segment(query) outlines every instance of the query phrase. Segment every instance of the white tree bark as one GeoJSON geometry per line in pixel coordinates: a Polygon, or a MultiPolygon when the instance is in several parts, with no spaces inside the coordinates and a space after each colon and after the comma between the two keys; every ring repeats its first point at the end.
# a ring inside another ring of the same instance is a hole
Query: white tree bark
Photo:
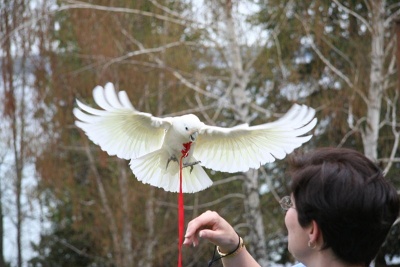
{"type": "Polygon", "coordinates": [[[129,267],[134,265],[133,259],[132,240],[132,220],[130,208],[130,203],[128,185],[128,176],[126,168],[126,163],[123,159],[118,159],[118,164],[119,174],[118,178],[120,194],[122,213],[123,214],[122,221],[121,254],[122,266],[129,267]]]}
{"type": "MultiPolygon", "coordinates": [[[[243,59],[240,50],[237,34],[235,30],[235,22],[232,16],[232,0],[226,0],[225,5],[225,17],[227,48],[226,58],[230,64],[231,73],[229,90],[231,90],[231,96],[234,107],[235,117],[237,121],[244,123],[249,123],[251,119],[250,114],[250,101],[247,96],[246,90],[249,82],[250,72],[248,68],[245,72],[243,65],[243,59]]],[[[251,170],[246,173],[243,185],[245,196],[244,201],[246,222],[249,227],[249,236],[248,240],[250,244],[249,248],[250,252],[261,266],[266,266],[268,262],[265,233],[263,219],[260,207],[259,182],[258,179],[258,170],[251,170]]]]}
{"type": "Polygon", "coordinates": [[[378,157],[378,143],[380,123],[380,116],[384,89],[383,85],[384,77],[383,71],[384,67],[384,50],[385,46],[384,41],[385,33],[385,29],[384,25],[385,21],[385,12],[386,0],[373,0],[369,1],[371,9],[371,57],[370,80],[368,95],[367,115],[366,120],[366,126],[363,135],[364,154],[372,160],[377,161],[378,157]]]}
{"type": "Polygon", "coordinates": [[[250,170],[245,174],[244,187],[245,196],[244,200],[245,210],[245,214],[246,222],[249,227],[249,251],[261,266],[268,266],[268,257],[267,253],[265,232],[264,223],[260,207],[259,183],[258,178],[259,170],[250,170]]]}

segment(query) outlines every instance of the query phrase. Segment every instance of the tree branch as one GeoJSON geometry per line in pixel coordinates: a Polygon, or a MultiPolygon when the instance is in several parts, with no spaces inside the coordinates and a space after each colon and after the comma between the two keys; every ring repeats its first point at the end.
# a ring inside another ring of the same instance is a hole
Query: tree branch
{"type": "Polygon", "coordinates": [[[353,63],[347,55],[343,53],[340,49],[335,46],[324,37],[326,36],[322,36],[321,39],[326,44],[335,52],[348,63],[351,67],[351,69],[355,69],[354,63],[353,63]]]}
{"type": "Polygon", "coordinates": [[[114,250],[116,255],[115,256],[116,264],[119,265],[121,261],[120,256],[121,256],[120,241],[120,237],[119,237],[117,224],[113,215],[111,207],[109,203],[103,183],[100,175],[96,166],[95,161],[91,152],[89,144],[86,138],[82,138],[85,143],[84,145],[86,154],[89,161],[90,168],[94,176],[102,206],[105,212],[105,214],[109,222],[109,227],[113,244],[114,250]]]}
{"type": "Polygon", "coordinates": [[[269,188],[276,201],[279,203],[279,202],[281,198],[277,193],[272,183],[272,179],[271,178],[267,173],[265,169],[265,167],[261,167],[263,168],[260,168],[261,172],[264,176],[265,177],[269,188]]]}
{"type": "Polygon", "coordinates": [[[196,44],[192,42],[176,41],[178,42],[173,42],[165,45],[154,48],[147,48],[129,52],[123,56],[117,57],[107,61],[107,63],[103,66],[103,70],[104,69],[115,63],[120,62],[132,57],[145,54],[149,54],[158,52],[162,52],[170,48],[182,45],[196,45],[196,44]]]}
{"type": "MultiPolygon", "coordinates": [[[[178,71],[171,69],[166,69],[168,70],[178,79],[185,85],[189,88],[205,96],[209,97],[213,99],[219,99],[220,97],[216,95],[206,91],[194,84],[190,82],[185,78],[178,71]]],[[[147,50],[141,42],[140,42],[135,38],[127,33],[127,32],[123,30],[122,32],[128,37],[129,37],[130,41],[137,45],[139,49],[139,51],[145,51],[147,50]]],[[[153,60],[160,66],[164,67],[166,70],[164,62],[161,59],[154,55],[150,53],[149,57],[153,60]]]]}
{"type": "Polygon", "coordinates": [[[371,26],[366,19],[365,19],[360,15],[354,11],[350,9],[342,4],[337,0],[333,0],[333,2],[341,8],[347,13],[353,16],[359,20],[366,26],[370,33],[371,31],[372,33],[372,28],[371,26]]]}
{"type": "Polygon", "coordinates": [[[173,23],[180,25],[185,26],[187,25],[187,21],[182,19],[176,19],[166,16],[157,14],[150,12],[145,11],[136,9],[117,7],[113,7],[93,4],[85,2],[73,0],[64,0],[65,2],[70,4],[61,7],[57,10],[60,11],[70,9],[91,9],[110,12],[114,12],[134,14],[150,17],[155,18],[173,23]]]}
{"type": "Polygon", "coordinates": [[[397,10],[397,11],[393,13],[389,16],[388,17],[384,22],[384,27],[387,28],[388,28],[393,21],[400,15],[400,9],[397,10]]]}
{"type": "Polygon", "coordinates": [[[81,249],[80,249],[66,241],[65,239],[61,239],[54,235],[52,235],[51,238],[55,241],[66,247],[74,252],[79,255],[87,258],[99,261],[106,263],[106,262],[110,263],[108,259],[96,256],[91,255],[89,254],[85,251],[81,249]]]}
{"type": "Polygon", "coordinates": [[[400,132],[396,130],[397,118],[397,108],[398,91],[396,91],[396,95],[393,101],[391,101],[392,113],[392,132],[394,136],[394,140],[391,152],[389,159],[389,161],[384,170],[383,173],[386,174],[388,173],[393,164],[394,159],[399,146],[400,132]]]}
{"type": "Polygon", "coordinates": [[[285,68],[282,60],[282,56],[280,43],[276,32],[274,30],[272,34],[275,43],[278,59],[278,64],[280,68],[282,77],[285,81],[286,80],[288,75],[287,74],[288,71],[285,68]]]}
{"type": "Polygon", "coordinates": [[[342,147],[347,140],[351,135],[360,131],[360,126],[362,122],[366,121],[366,119],[367,118],[363,117],[358,120],[355,126],[353,124],[353,126],[349,124],[349,126],[351,130],[345,134],[345,135],[341,140],[337,147],[342,147]]]}
{"type": "Polygon", "coordinates": [[[305,23],[303,18],[302,18],[297,14],[295,14],[295,16],[302,24],[307,36],[311,41],[310,43],[311,47],[321,60],[322,61],[324,62],[326,66],[330,69],[338,76],[343,80],[344,80],[347,85],[351,88],[355,87],[348,77],[333,65],[323,54],[318,48],[315,44],[312,37],[310,33],[310,30],[307,24],[305,23]]]}
{"type": "Polygon", "coordinates": [[[212,186],[214,187],[215,186],[221,185],[227,183],[229,183],[233,181],[242,180],[244,179],[244,175],[237,175],[233,176],[220,180],[213,182],[212,186]]]}
{"type": "MultiPolygon", "coordinates": [[[[160,4],[155,0],[150,0],[151,3],[158,8],[162,10],[166,13],[173,16],[178,18],[182,20],[186,20],[187,20],[186,18],[184,19],[183,18],[180,13],[174,11],[167,7],[160,4]]],[[[188,21],[190,21],[189,19],[188,21]]]]}
{"type": "MultiPolygon", "coordinates": [[[[202,208],[208,208],[215,205],[220,203],[226,200],[233,198],[237,198],[244,199],[244,195],[239,193],[234,193],[225,195],[224,196],[213,201],[201,204],[194,206],[185,205],[184,208],[186,210],[192,210],[202,208]]],[[[156,201],[158,205],[163,206],[175,208],[179,207],[178,206],[177,204],[160,201],[156,201]]]]}

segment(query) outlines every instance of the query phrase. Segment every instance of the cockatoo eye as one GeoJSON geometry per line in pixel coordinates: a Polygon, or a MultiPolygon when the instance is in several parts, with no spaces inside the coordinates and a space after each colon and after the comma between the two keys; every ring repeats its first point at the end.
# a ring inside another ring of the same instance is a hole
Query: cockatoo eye
{"type": "Polygon", "coordinates": [[[186,129],[184,130],[189,131],[189,128],[187,127],[184,128],[186,129]]]}

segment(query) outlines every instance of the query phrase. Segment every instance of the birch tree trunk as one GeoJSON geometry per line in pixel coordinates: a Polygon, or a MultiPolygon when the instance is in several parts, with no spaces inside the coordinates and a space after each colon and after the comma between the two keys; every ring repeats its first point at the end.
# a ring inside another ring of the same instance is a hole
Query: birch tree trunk
{"type": "Polygon", "coordinates": [[[371,34],[371,58],[370,79],[370,83],[368,93],[367,118],[366,117],[367,123],[363,136],[364,154],[372,160],[376,161],[378,157],[378,144],[379,130],[381,107],[384,88],[383,86],[384,50],[384,39],[385,29],[384,25],[385,21],[385,12],[386,0],[374,0],[369,1],[371,8],[371,25],[372,29],[371,34]]]}
{"type": "MultiPolygon", "coordinates": [[[[157,243],[157,239],[155,233],[155,220],[156,216],[155,209],[155,190],[154,186],[149,188],[148,196],[146,199],[145,219],[146,223],[147,235],[145,245],[144,257],[140,260],[139,265],[145,267],[152,267],[154,258],[154,249],[157,243]]],[[[158,89],[157,94],[157,111],[156,116],[161,116],[164,111],[164,105],[165,81],[165,76],[162,71],[159,75],[158,89]]],[[[159,61],[159,65],[162,66],[163,61],[159,61]]],[[[164,51],[161,54],[162,58],[164,55],[164,51]]]]}
{"type": "MultiPolygon", "coordinates": [[[[14,183],[16,218],[15,217],[17,252],[17,267],[23,266],[22,248],[22,240],[23,236],[22,229],[25,217],[22,205],[23,190],[22,186],[23,178],[23,170],[25,166],[27,151],[26,141],[27,137],[26,122],[25,118],[26,114],[25,93],[27,85],[26,68],[25,68],[31,44],[29,38],[29,29],[18,34],[19,43],[10,38],[5,38],[1,45],[4,54],[2,62],[2,75],[4,87],[4,101],[2,111],[10,124],[11,140],[11,150],[13,154],[14,183]],[[14,60],[15,54],[21,55],[20,61],[14,60]],[[17,77],[20,79],[18,84],[16,83],[17,77]],[[14,72],[18,68],[18,73],[14,72]]],[[[2,20],[3,25],[0,30],[6,36],[10,35],[12,31],[24,22],[25,16],[24,12],[26,5],[25,1],[6,4],[5,8],[2,8],[2,20]]]]}
{"type": "MultiPolygon", "coordinates": [[[[0,236],[4,237],[4,226],[3,221],[4,217],[3,212],[3,202],[2,195],[3,197],[2,186],[2,177],[0,177],[0,236]]],[[[6,267],[5,258],[4,260],[4,255],[3,250],[4,252],[4,247],[3,238],[1,238],[0,241],[0,267],[6,267]]],[[[2,163],[2,161],[0,162],[1,163],[2,163]]],[[[1,164],[0,165],[1,167],[1,164]]]]}
{"type": "MultiPolygon", "coordinates": [[[[243,65],[243,60],[240,52],[240,48],[235,30],[235,23],[232,14],[232,0],[226,0],[225,5],[226,35],[227,45],[228,43],[226,58],[230,61],[231,76],[230,85],[227,91],[231,90],[231,96],[234,107],[235,116],[236,120],[242,123],[249,123],[251,119],[249,110],[250,108],[250,101],[245,93],[249,82],[250,70],[245,71],[243,65]]],[[[266,247],[266,240],[263,219],[260,207],[260,200],[258,174],[258,170],[251,170],[245,173],[245,177],[243,185],[245,194],[244,202],[246,223],[249,227],[249,251],[261,266],[267,266],[268,262],[266,247]]]]}
{"type": "Polygon", "coordinates": [[[145,246],[144,256],[139,262],[139,266],[148,267],[153,266],[154,254],[154,248],[157,243],[157,240],[155,236],[155,226],[154,226],[156,218],[155,217],[155,190],[152,186],[149,190],[148,196],[146,199],[146,204],[145,217],[147,233],[146,241],[144,242],[145,246]]]}
{"type": "Polygon", "coordinates": [[[121,266],[129,267],[134,265],[133,262],[132,237],[132,232],[131,217],[129,196],[128,185],[128,177],[124,160],[118,159],[119,176],[118,177],[119,186],[121,199],[122,216],[122,238],[121,249],[123,265],[121,266]]]}
{"type": "Polygon", "coordinates": [[[245,214],[247,225],[251,226],[250,227],[249,232],[249,238],[250,244],[249,251],[261,266],[267,266],[268,262],[264,224],[262,215],[260,207],[260,203],[258,175],[258,170],[249,170],[245,175],[244,189],[245,193],[244,203],[245,207],[245,214]]]}

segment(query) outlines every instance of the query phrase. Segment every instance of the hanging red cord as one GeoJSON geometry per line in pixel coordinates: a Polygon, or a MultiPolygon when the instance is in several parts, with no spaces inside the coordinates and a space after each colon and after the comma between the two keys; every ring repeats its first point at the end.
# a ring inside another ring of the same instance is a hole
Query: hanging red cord
{"type": "Polygon", "coordinates": [[[182,246],[183,242],[184,222],[184,203],[182,186],[183,176],[182,178],[183,162],[183,158],[187,157],[191,146],[191,143],[193,142],[183,143],[184,148],[185,149],[181,150],[182,155],[180,159],[179,166],[180,164],[179,173],[179,186],[178,207],[178,230],[179,234],[178,249],[178,267],[182,267],[182,246]]]}

